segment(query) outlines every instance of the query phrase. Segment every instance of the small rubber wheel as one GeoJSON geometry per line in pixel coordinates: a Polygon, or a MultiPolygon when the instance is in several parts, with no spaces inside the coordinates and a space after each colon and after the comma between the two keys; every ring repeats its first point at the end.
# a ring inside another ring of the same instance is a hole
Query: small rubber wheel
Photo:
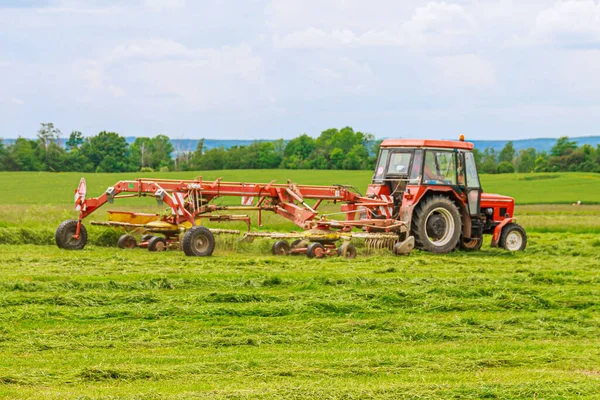
{"type": "Polygon", "coordinates": [[[345,243],[338,247],[337,252],[338,256],[341,256],[348,259],[352,259],[356,258],[357,254],[357,251],[355,246],[349,243],[345,243]]]}
{"type": "Polygon", "coordinates": [[[78,239],[74,238],[77,228],[78,220],[66,220],[59,225],[55,233],[55,240],[58,247],[69,250],[79,250],[83,249],[87,242],[87,232],[85,226],[81,223],[80,230],[80,234],[78,239]]]}
{"type": "Polygon", "coordinates": [[[465,251],[477,251],[481,249],[483,243],[483,239],[482,237],[478,238],[466,238],[462,237],[459,243],[460,250],[461,249],[465,251]]]}
{"type": "Polygon", "coordinates": [[[306,254],[308,258],[323,258],[325,255],[325,248],[322,243],[314,242],[309,245],[307,249],[306,254]]]}
{"type": "Polygon", "coordinates": [[[210,256],[214,252],[215,242],[214,236],[210,230],[204,227],[196,226],[186,232],[183,237],[182,246],[184,253],[188,256],[210,256]]]}
{"type": "Polygon", "coordinates": [[[527,236],[525,230],[519,225],[515,223],[508,223],[502,230],[499,243],[500,247],[510,251],[520,251],[524,250],[527,244],[527,236]]]}
{"type": "Polygon", "coordinates": [[[152,252],[156,252],[165,251],[167,247],[167,242],[163,237],[155,236],[148,242],[148,250],[152,252]]]}
{"type": "Polygon", "coordinates": [[[147,234],[143,235],[140,239],[141,242],[145,242],[151,240],[154,236],[150,234],[147,234]]]}
{"type": "Polygon", "coordinates": [[[291,247],[290,246],[287,241],[282,240],[278,240],[280,241],[275,242],[272,247],[272,254],[275,255],[288,255],[290,252],[291,247]]]}
{"type": "Polygon", "coordinates": [[[124,249],[132,249],[136,247],[137,245],[136,239],[131,235],[129,234],[124,234],[119,238],[118,243],[118,247],[124,249]]]}

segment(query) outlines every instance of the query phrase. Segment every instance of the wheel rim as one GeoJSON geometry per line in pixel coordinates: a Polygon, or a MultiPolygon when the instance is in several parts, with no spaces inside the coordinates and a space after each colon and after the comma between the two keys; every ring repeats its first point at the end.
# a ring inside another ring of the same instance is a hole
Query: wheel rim
{"type": "Polygon", "coordinates": [[[467,239],[462,241],[465,248],[472,249],[476,248],[478,246],[479,242],[482,239],[467,239]]]}
{"type": "Polygon", "coordinates": [[[506,249],[511,251],[515,251],[520,249],[523,243],[523,236],[517,231],[510,231],[506,237],[505,243],[505,247],[506,249]]]}
{"type": "Polygon", "coordinates": [[[155,246],[157,252],[158,251],[164,251],[166,247],[166,244],[161,241],[158,241],[155,246]]]}
{"type": "Polygon", "coordinates": [[[449,243],[452,239],[455,229],[455,223],[452,214],[446,209],[442,207],[434,208],[427,216],[426,221],[426,230],[428,239],[434,246],[443,246],[449,243]]]}
{"type": "Polygon", "coordinates": [[[72,246],[79,244],[81,240],[81,232],[79,239],[75,239],[74,236],[76,233],[76,227],[74,228],[69,230],[65,232],[64,237],[67,244],[67,245],[72,246]]]}
{"type": "Polygon", "coordinates": [[[324,255],[325,250],[323,247],[319,246],[318,246],[314,249],[313,253],[314,251],[315,258],[322,258],[324,255]]]}
{"type": "Polygon", "coordinates": [[[209,246],[209,242],[205,236],[201,235],[200,235],[194,239],[193,244],[195,249],[199,252],[206,252],[209,246]]]}

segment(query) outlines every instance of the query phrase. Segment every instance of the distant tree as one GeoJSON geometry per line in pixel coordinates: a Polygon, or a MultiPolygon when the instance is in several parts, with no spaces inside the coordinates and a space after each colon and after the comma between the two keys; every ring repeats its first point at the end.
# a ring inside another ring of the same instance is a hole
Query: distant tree
{"type": "Polygon", "coordinates": [[[507,162],[512,163],[516,153],[512,141],[508,141],[501,151],[498,157],[498,161],[501,163],[503,162],[507,162]]]}
{"type": "Polygon", "coordinates": [[[84,140],[83,134],[81,132],[77,131],[72,131],[66,143],[67,150],[79,149],[82,144],[83,144],[84,140]]]}
{"type": "Polygon", "coordinates": [[[173,146],[169,138],[164,135],[160,134],[155,137],[151,139],[151,164],[152,168],[157,169],[164,167],[172,167],[172,154],[174,150],[173,146]]]}
{"type": "Polygon", "coordinates": [[[281,166],[284,168],[294,169],[305,168],[309,168],[309,158],[313,155],[316,148],[316,144],[314,139],[303,133],[302,135],[287,142],[284,148],[281,166]]]}
{"type": "Polygon", "coordinates": [[[500,174],[509,173],[513,173],[515,172],[514,167],[512,163],[507,161],[503,161],[498,164],[497,172],[500,174]]]}
{"type": "Polygon", "coordinates": [[[517,171],[523,173],[533,172],[535,168],[536,152],[535,148],[527,148],[529,149],[520,150],[517,159],[518,159],[517,164],[517,171]]]}
{"type": "Polygon", "coordinates": [[[5,161],[6,163],[6,158],[8,153],[4,143],[3,139],[0,138],[0,171],[6,170],[5,161]]]}
{"type": "Polygon", "coordinates": [[[151,139],[147,137],[137,137],[131,145],[129,150],[130,158],[130,164],[138,169],[138,170],[145,167],[151,167],[152,163],[152,152],[151,139]]]}
{"type": "Polygon", "coordinates": [[[549,171],[548,164],[548,154],[544,152],[540,152],[537,156],[535,163],[534,171],[537,172],[547,172],[549,171]]]}
{"type": "Polygon", "coordinates": [[[95,172],[121,172],[135,170],[136,166],[131,166],[129,162],[129,149],[125,138],[116,133],[103,131],[97,135],[86,139],[81,148],[82,153],[91,163],[95,172]]]}
{"type": "Polygon", "coordinates": [[[43,170],[44,165],[42,163],[39,158],[38,149],[38,142],[20,137],[16,139],[15,143],[8,147],[5,162],[6,170],[13,171],[38,171],[43,170]]]}
{"type": "Polygon", "coordinates": [[[560,137],[552,148],[550,152],[551,156],[558,157],[568,155],[578,147],[575,141],[570,141],[568,137],[560,137]]]}
{"type": "Polygon", "coordinates": [[[473,150],[473,154],[476,165],[478,169],[479,170],[480,170],[482,163],[483,157],[483,153],[479,150],[475,148],[473,150]]]}
{"type": "Polygon", "coordinates": [[[481,163],[479,169],[480,172],[483,173],[493,174],[497,173],[498,165],[498,161],[496,153],[494,149],[489,147],[484,150],[482,156],[481,163]]]}

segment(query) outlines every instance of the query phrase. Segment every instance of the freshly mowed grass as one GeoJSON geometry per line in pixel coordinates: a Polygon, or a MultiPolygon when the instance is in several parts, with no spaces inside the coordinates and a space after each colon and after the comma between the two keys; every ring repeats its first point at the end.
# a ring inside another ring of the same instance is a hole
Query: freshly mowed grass
{"type": "Polygon", "coordinates": [[[391,398],[515,398],[597,398],[600,385],[600,306],[600,238],[592,234],[532,233],[527,252],[510,253],[485,246],[480,253],[457,252],[438,256],[417,251],[404,258],[384,253],[367,256],[362,249],[357,260],[334,258],[308,261],[305,257],[269,257],[269,240],[233,250],[222,242],[212,258],[189,258],[178,252],[150,253],[142,249],[126,250],[88,246],[82,251],[65,251],[52,246],[0,246],[0,396],[5,398],[154,399],[213,398],[219,399],[272,398],[391,398]]]}
{"type": "MultiPolygon", "coordinates": [[[[0,204],[36,204],[69,205],[73,204],[73,193],[82,177],[86,178],[89,198],[99,196],[110,186],[114,185],[117,181],[140,178],[192,179],[201,174],[205,180],[211,180],[221,177],[227,181],[233,181],[267,183],[274,180],[279,183],[284,183],[288,180],[301,184],[315,184],[320,185],[343,184],[352,185],[364,193],[372,178],[372,171],[279,170],[229,170],[200,172],[136,173],[57,173],[35,172],[0,172],[0,185],[4,194],[0,199],[0,204]]],[[[521,174],[481,175],[482,186],[486,192],[502,194],[514,197],[517,204],[570,204],[580,201],[584,204],[600,204],[600,173],[544,173],[542,174],[521,174]]],[[[123,199],[121,204],[153,204],[151,199],[123,199]]],[[[236,198],[232,203],[240,203],[236,198]]]]}

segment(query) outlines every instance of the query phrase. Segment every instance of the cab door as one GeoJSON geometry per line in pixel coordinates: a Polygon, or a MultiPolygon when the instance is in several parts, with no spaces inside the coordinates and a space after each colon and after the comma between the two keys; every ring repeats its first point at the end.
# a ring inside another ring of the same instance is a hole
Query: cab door
{"type": "Polygon", "coordinates": [[[477,216],[480,214],[481,188],[474,157],[473,152],[463,152],[459,154],[459,181],[462,179],[465,182],[458,182],[465,187],[467,198],[468,211],[471,216],[477,216]]]}

